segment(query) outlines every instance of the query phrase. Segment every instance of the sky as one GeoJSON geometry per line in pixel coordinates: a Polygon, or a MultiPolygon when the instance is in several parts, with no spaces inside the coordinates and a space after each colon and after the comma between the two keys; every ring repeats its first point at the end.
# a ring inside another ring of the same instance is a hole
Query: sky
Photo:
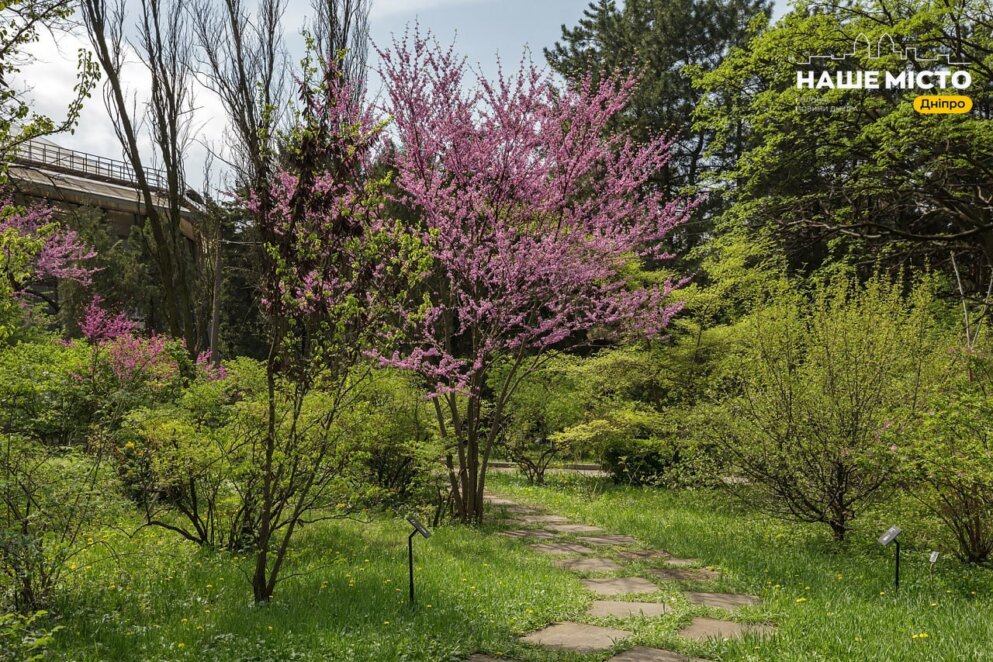
{"type": "MultiPolygon", "coordinates": [[[[370,21],[371,39],[380,47],[389,46],[394,34],[401,35],[407,25],[417,22],[422,30],[430,29],[444,45],[455,39],[456,49],[487,75],[494,74],[499,60],[506,68],[514,68],[528,48],[535,63],[544,64],[543,49],[551,46],[561,37],[561,25],[575,26],[590,0],[373,0],[370,21]]],[[[21,84],[28,88],[38,110],[57,119],[63,114],[75,80],[75,59],[78,48],[89,48],[84,36],[61,36],[57,43],[47,34],[32,50],[38,61],[22,70],[21,84]]],[[[217,145],[225,127],[223,108],[207,90],[196,91],[196,110],[188,156],[187,180],[198,187],[204,183],[203,171],[209,149],[217,145]]],[[[110,158],[121,158],[122,153],[99,91],[85,105],[80,124],[75,133],[55,135],[52,139],[63,146],[110,158]]],[[[299,60],[301,40],[297,36],[309,13],[309,0],[289,0],[284,23],[293,60],[299,60]]],[[[133,65],[125,70],[126,79],[137,100],[147,98],[149,85],[139,66],[133,65]]],[[[142,147],[143,160],[154,166],[150,142],[146,140],[142,147]]],[[[373,73],[370,77],[370,93],[374,96],[382,89],[379,80],[373,73]]],[[[370,65],[375,66],[376,56],[371,50],[370,65]]]]}

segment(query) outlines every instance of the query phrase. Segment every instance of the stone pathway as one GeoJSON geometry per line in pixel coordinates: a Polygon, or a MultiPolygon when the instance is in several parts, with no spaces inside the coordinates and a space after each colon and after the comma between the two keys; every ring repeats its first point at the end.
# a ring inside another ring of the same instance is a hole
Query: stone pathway
{"type": "MultiPolygon", "coordinates": [[[[598,527],[570,522],[567,518],[543,513],[507,498],[487,495],[486,501],[498,514],[501,510],[505,520],[527,528],[502,531],[499,535],[524,541],[542,540],[528,545],[533,552],[559,557],[554,562],[557,566],[580,574],[624,572],[624,566],[609,558],[598,557],[593,554],[605,551],[616,559],[637,563],[658,563],[663,566],[645,569],[652,577],[668,582],[707,582],[719,579],[720,573],[696,559],[674,558],[666,551],[647,549],[613,549],[638,545],[638,540],[630,536],[609,533],[598,527]]],[[[576,622],[560,622],[521,637],[520,641],[530,645],[582,653],[609,650],[632,635],[631,631],[576,622]]],[[[735,639],[751,635],[765,637],[775,633],[775,626],[696,617],[677,632],[680,637],[689,641],[704,641],[712,639],[735,639]]],[[[585,614],[592,618],[658,618],[672,613],[672,608],[664,602],[631,601],[626,599],[595,599],[585,614]]],[[[580,581],[591,592],[600,598],[620,598],[658,593],[661,587],[646,577],[632,576],[585,577],[580,581]]],[[[760,604],[758,597],[731,593],[683,591],[690,605],[733,611],[742,607],[760,604]]],[[[705,662],[673,651],[643,647],[635,647],[610,657],[607,662],[705,662]]],[[[475,654],[468,662],[514,662],[484,654],[475,654]]]]}
{"type": "Polygon", "coordinates": [[[649,570],[649,573],[663,580],[678,581],[687,581],[704,582],[719,579],[720,573],[715,571],[704,569],[665,568],[649,570]]]}
{"type": "Polygon", "coordinates": [[[555,561],[555,565],[576,572],[584,573],[587,572],[611,572],[621,570],[622,566],[611,560],[600,558],[582,558],[578,559],[561,559],[555,561]]]}
{"type": "Polygon", "coordinates": [[[756,605],[760,602],[758,598],[754,596],[736,594],[720,593],[692,592],[687,592],[686,595],[688,601],[692,604],[731,610],[744,606],[756,605]]]}
{"type": "Polygon", "coordinates": [[[638,577],[620,577],[618,578],[586,579],[582,580],[583,585],[595,594],[603,596],[615,596],[619,595],[653,593],[659,590],[658,586],[649,580],[638,577]]]}
{"type": "Polygon", "coordinates": [[[555,624],[521,638],[522,642],[548,647],[565,649],[580,652],[586,652],[609,649],[618,642],[633,634],[628,631],[570,622],[555,624]]]}

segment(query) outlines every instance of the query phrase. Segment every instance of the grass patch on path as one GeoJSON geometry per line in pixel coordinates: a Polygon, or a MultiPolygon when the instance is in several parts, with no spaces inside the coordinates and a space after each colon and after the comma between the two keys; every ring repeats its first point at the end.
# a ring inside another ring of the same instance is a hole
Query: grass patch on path
{"type": "MultiPolygon", "coordinates": [[[[667,550],[675,556],[698,559],[723,571],[719,589],[760,596],[764,605],[754,614],[777,624],[780,632],[770,640],[686,646],[682,649],[725,660],[993,660],[993,571],[964,565],[944,555],[932,582],[928,576],[926,547],[904,549],[901,588],[898,594],[893,590],[893,548],[880,548],[875,539],[890,523],[883,514],[864,517],[845,545],[833,544],[819,527],[780,522],[745,509],[721,492],[675,492],[646,488],[615,487],[603,480],[564,475],[550,476],[546,487],[529,487],[518,477],[503,475],[490,478],[490,488],[523,503],[532,504],[617,533],[633,535],[649,546],[667,550]]],[[[691,609],[678,614],[681,623],[707,612],[691,609]]],[[[913,522],[895,522],[907,529],[907,542],[913,542],[913,522]]],[[[665,633],[658,633],[659,644],[672,640],[665,633]]]]}

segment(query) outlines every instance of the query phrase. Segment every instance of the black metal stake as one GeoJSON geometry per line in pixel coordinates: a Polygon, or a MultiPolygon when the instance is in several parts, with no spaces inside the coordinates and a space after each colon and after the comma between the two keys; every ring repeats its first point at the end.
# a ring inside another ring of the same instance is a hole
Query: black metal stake
{"type": "Polygon", "coordinates": [[[899,540],[895,540],[895,590],[898,591],[900,583],[900,545],[899,540]]]}
{"type": "Polygon", "coordinates": [[[414,574],[413,551],[413,538],[419,532],[415,529],[408,537],[409,578],[409,602],[412,607],[415,601],[414,586],[414,574]]]}

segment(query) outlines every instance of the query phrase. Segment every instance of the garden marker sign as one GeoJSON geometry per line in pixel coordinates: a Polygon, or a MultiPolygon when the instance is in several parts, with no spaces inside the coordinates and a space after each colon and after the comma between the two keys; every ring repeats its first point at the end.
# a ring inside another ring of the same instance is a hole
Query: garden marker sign
{"type": "Polygon", "coordinates": [[[891,526],[885,533],[881,535],[878,541],[881,545],[885,546],[895,541],[895,590],[899,590],[900,570],[900,545],[899,540],[896,540],[898,535],[902,532],[902,529],[896,526],[891,526]]]}
{"type": "Polygon", "coordinates": [[[408,517],[407,520],[414,528],[408,538],[408,556],[409,578],[409,602],[411,606],[414,604],[414,576],[413,553],[413,539],[419,533],[422,537],[426,539],[430,538],[432,534],[415,517],[408,517]]]}

